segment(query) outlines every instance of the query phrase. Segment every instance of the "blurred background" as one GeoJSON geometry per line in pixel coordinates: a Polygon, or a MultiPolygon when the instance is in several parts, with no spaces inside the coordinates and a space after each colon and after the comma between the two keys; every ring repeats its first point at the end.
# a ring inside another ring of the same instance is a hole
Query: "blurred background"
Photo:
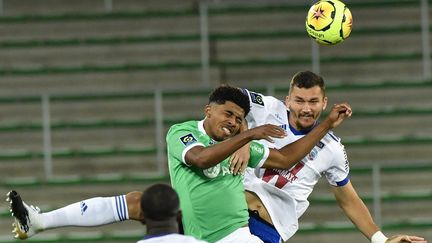
{"type": "MultiPolygon", "coordinates": [[[[171,124],[186,120],[203,118],[202,109],[212,88],[223,82],[282,98],[286,96],[290,79],[296,71],[309,70],[319,73],[325,78],[330,103],[349,101],[354,109],[353,117],[335,131],[346,147],[351,168],[351,180],[385,234],[405,233],[421,235],[432,241],[432,88],[431,65],[431,0],[345,0],[353,15],[353,30],[348,40],[336,46],[318,46],[308,37],[304,27],[305,17],[312,1],[292,0],[202,0],[0,0],[0,195],[14,188],[21,193],[25,201],[39,206],[44,210],[51,210],[89,197],[118,195],[133,190],[143,190],[152,182],[168,181],[165,158],[165,133],[171,124]]],[[[289,242],[369,242],[343,214],[336,203],[324,178],[310,197],[311,206],[301,219],[300,230],[289,242]]],[[[70,228],[47,231],[33,238],[31,242],[134,242],[144,235],[145,227],[136,222],[124,222],[97,228],[70,228]]],[[[8,203],[0,203],[0,243],[12,242],[8,203]]]]}

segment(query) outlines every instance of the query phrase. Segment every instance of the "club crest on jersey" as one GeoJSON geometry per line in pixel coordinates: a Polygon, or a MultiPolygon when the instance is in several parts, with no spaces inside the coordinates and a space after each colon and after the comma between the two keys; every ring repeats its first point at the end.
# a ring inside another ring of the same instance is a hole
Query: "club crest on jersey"
{"type": "Polygon", "coordinates": [[[211,178],[216,178],[220,172],[221,168],[221,165],[219,164],[216,165],[207,169],[203,170],[204,175],[207,176],[207,177],[213,179],[211,178]]]}
{"type": "Polygon", "coordinates": [[[318,153],[318,150],[315,148],[311,149],[313,150],[308,154],[308,159],[310,160],[314,160],[316,157],[318,153]]]}
{"type": "Polygon", "coordinates": [[[196,142],[197,141],[194,136],[190,133],[191,134],[188,134],[184,136],[183,135],[180,139],[182,143],[186,146],[190,145],[191,144],[196,142]]]}
{"type": "Polygon", "coordinates": [[[264,103],[261,95],[256,93],[250,92],[250,95],[252,103],[259,104],[257,105],[264,106],[264,103]]]}

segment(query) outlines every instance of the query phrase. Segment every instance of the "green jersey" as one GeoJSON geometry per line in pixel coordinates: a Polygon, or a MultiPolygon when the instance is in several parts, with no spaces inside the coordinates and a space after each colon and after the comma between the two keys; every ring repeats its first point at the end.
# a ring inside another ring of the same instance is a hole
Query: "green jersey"
{"type": "MultiPolygon", "coordinates": [[[[196,146],[200,146],[207,147],[217,143],[206,134],[203,125],[203,121],[189,121],[184,123],[173,125],[168,132],[167,139],[169,170],[172,185],[179,195],[182,212],[185,233],[210,242],[214,242],[221,239],[236,230],[244,226],[248,223],[248,209],[244,194],[243,177],[238,175],[233,175],[229,167],[229,158],[227,158],[220,163],[208,169],[202,169],[188,165],[185,161],[185,155],[188,150],[196,146]]],[[[269,149],[263,145],[252,141],[250,148],[251,153],[248,166],[253,167],[261,166],[267,158],[269,153],[269,149]]]]}

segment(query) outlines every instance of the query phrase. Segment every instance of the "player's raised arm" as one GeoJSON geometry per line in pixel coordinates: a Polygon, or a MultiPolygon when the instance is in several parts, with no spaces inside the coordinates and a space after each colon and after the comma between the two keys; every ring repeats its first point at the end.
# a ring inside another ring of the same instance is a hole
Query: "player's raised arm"
{"type": "Polygon", "coordinates": [[[286,134],[285,130],[275,125],[267,124],[246,131],[239,134],[231,138],[221,142],[208,147],[200,146],[196,146],[190,149],[185,155],[185,159],[188,164],[196,166],[200,168],[209,168],[219,163],[223,160],[227,158],[233,153],[240,148],[252,140],[256,140],[265,139],[272,142],[272,138],[281,138],[287,135],[286,134]]]}
{"type": "Polygon", "coordinates": [[[287,145],[278,150],[272,149],[271,148],[269,156],[263,166],[264,168],[270,168],[289,169],[295,164],[307,155],[320,140],[326,135],[329,130],[338,126],[342,123],[343,120],[351,116],[352,112],[350,105],[346,103],[343,103],[334,105],[331,111],[324,121],[322,122],[304,137],[300,139],[293,143],[287,145]]]}

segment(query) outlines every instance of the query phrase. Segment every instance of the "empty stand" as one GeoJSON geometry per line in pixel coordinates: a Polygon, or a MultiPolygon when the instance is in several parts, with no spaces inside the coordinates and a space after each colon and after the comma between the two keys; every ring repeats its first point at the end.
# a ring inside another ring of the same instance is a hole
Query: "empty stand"
{"type": "MultiPolygon", "coordinates": [[[[123,194],[132,190],[143,190],[152,182],[169,182],[167,175],[158,173],[156,131],[154,89],[162,89],[163,133],[174,123],[191,119],[202,119],[202,110],[211,89],[202,86],[199,14],[197,1],[117,0],[112,1],[24,0],[4,0],[0,26],[0,131],[0,196],[13,188],[21,192],[25,200],[50,210],[91,197],[123,194]],[[43,148],[41,94],[50,96],[51,135],[53,154],[53,178],[45,178],[43,148]]],[[[346,1],[354,17],[354,29],[350,38],[339,46],[320,46],[321,70],[328,87],[329,105],[343,101],[351,102],[354,110],[353,117],[334,131],[345,145],[351,166],[352,182],[373,213],[373,192],[372,165],[381,165],[380,176],[383,226],[386,233],[412,233],[432,238],[432,193],[430,186],[432,171],[430,164],[432,137],[432,83],[423,77],[419,1],[356,1],[346,1]]],[[[287,94],[290,77],[297,71],[311,69],[311,41],[304,31],[304,16],[308,6],[302,1],[252,1],[248,3],[227,0],[209,2],[210,86],[227,83],[274,95],[282,100],[287,94]]],[[[324,177],[311,195],[311,206],[301,219],[300,231],[292,238],[292,242],[367,242],[337,207],[324,177]]],[[[52,242],[69,241],[134,242],[144,234],[145,227],[135,221],[94,228],[75,228],[59,229],[41,234],[36,242],[52,242]]],[[[5,203],[0,206],[0,242],[14,242],[9,236],[11,219],[5,203]]]]}

